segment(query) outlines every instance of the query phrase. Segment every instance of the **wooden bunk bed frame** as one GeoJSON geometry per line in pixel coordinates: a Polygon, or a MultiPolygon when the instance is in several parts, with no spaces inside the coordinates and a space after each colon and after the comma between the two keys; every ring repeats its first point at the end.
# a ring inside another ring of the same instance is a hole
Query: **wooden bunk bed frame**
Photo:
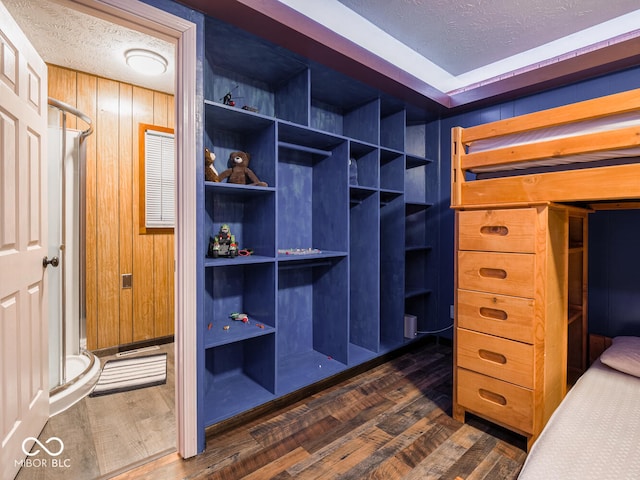
{"type": "Polygon", "coordinates": [[[566,392],[566,386],[585,370],[587,354],[587,214],[596,209],[640,209],[640,89],[629,91],[467,128],[453,127],[452,134],[451,208],[455,209],[454,372],[453,417],[464,422],[466,413],[475,414],[524,435],[530,448],[566,392]],[[518,328],[523,326],[529,329],[523,336],[518,328]]]}
{"type": "MultiPolygon", "coordinates": [[[[640,146],[640,125],[596,133],[590,133],[473,153],[467,153],[470,146],[477,141],[506,135],[523,133],[635,111],[640,115],[640,89],[628,91],[468,128],[456,127],[452,128],[452,154],[451,207],[457,207],[506,204],[553,202],[565,203],[578,202],[626,202],[640,199],[640,163],[598,167],[477,180],[467,180],[467,173],[479,167],[507,166],[522,162],[607,151],[613,151],[640,146]]],[[[629,204],[625,203],[621,207],[628,208],[629,204]]]]}

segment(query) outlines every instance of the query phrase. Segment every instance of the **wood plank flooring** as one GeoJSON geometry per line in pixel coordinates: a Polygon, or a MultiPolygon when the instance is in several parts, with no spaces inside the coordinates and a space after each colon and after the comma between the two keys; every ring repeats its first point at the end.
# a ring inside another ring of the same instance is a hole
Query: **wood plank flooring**
{"type": "Polygon", "coordinates": [[[452,352],[449,346],[432,343],[419,347],[392,360],[286,407],[225,430],[213,428],[208,431],[205,453],[184,461],[175,453],[117,476],[117,480],[147,479],[152,480],[249,479],[253,480],[320,479],[422,479],[481,480],[516,479],[526,456],[524,438],[473,417],[465,425],[451,418],[452,386],[452,352]]]}
{"type": "MultiPolygon", "coordinates": [[[[22,467],[15,480],[89,480],[108,477],[124,469],[175,450],[176,441],[173,342],[145,354],[167,352],[167,384],[126,392],[91,398],[87,397],[63,412],[49,419],[39,437],[43,444],[52,437],[60,438],[64,445],[64,452],[55,459],[60,466],[53,468],[50,456],[41,458],[49,460],[47,464],[22,467]]],[[[102,363],[115,355],[100,358],[102,363]]]]}

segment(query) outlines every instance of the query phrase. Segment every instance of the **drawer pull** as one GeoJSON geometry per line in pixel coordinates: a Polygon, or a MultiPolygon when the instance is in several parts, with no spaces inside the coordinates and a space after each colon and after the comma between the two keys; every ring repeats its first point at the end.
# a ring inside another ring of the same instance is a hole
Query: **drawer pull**
{"type": "Polygon", "coordinates": [[[481,307],[479,311],[480,316],[491,319],[498,320],[507,320],[508,316],[506,312],[502,310],[484,307],[481,307]]]}
{"type": "Polygon", "coordinates": [[[480,230],[481,233],[485,235],[507,236],[509,232],[508,228],[505,226],[482,226],[480,230]]]}
{"type": "Polygon", "coordinates": [[[504,269],[488,268],[480,268],[479,272],[480,276],[487,278],[504,279],[507,277],[507,273],[504,269]]]}
{"type": "Polygon", "coordinates": [[[503,355],[495,352],[487,351],[489,350],[480,349],[478,352],[480,358],[484,360],[503,365],[507,363],[507,358],[503,355]]]}
{"type": "Polygon", "coordinates": [[[503,406],[507,405],[507,401],[505,397],[499,394],[483,389],[479,389],[479,394],[481,398],[490,402],[503,406]]]}

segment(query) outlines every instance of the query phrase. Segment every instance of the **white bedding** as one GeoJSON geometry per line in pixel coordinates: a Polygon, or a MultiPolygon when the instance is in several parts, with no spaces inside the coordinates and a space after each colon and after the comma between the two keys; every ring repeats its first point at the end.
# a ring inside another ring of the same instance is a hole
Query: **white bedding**
{"type": "Polygon", "coordinates": [[[619,480],[640,479],[640,378],[620,372],[604,365],[598,360],[583,375],[569,392],[561,404],[551,417],[540,436],[533,445],[519,476],[519,480],[595,480],[612,479],[619,480]]]}
{"type": "MultiPolygon", "coordinates": [[[[469,147],[468,152],[473,153],[533,143],[570,137],[580,134],[595,133],[640,125],[640,112],[630,112],[581,122],[577,122],[539,130],[476,141],[469,147]]],[[[558,165],[605,160],[613,158],[632,157],[640,156],[640,147],[626,149],[600,152],[588,154],[559,157],[517,163],[504,166],[495,166],[474,168],[472,172],[476,173],[495,172],[544,166],[544,167],[558,165]]]]}

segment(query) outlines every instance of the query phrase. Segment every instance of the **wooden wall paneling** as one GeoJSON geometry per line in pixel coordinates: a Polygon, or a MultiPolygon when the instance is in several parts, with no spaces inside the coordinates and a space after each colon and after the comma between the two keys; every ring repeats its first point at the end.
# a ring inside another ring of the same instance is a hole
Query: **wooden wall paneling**
{"type": "MultiPolygon", "coordinates": [[[[154,324],[156,337],[173,335],[173,259],[174,257],[170,240],[174,234],[152,234],[153,239],[155,260],[154,267],[154,296],[155,318],[154,324]]],[[[153,124],[167,128],[170,116],[169,105],[169,96],[155,91],[154,96],[154,117],[153,124]]]]}
{"type": "Polygon", "coordinates": [[[97,78],[97,104],[98,108],[96,124],[97,154],[96,172],[97,186],[97,235],[96,239],[98,274],[98,318],[99,322],[98,341],[98,348],[104,348],[119,344],[119,287],[120,283],[118,246],[119,240],[119,218],[118,137],[118,101],[119,93],[118,82],[97,78]]]}
{"type": "MultiPolygon", "coordinates": [[[[87,140],[86,171],[86,286],[87,348],[91,350],[106,348],[174,334],[174,235],[140,235],[138,229],[138,169],[138,123],[151,123],[174,128],[174,100],[173,96],[71,70],[66,68],[49,65],[49,95],[77,108],[94,120],[95,131],[87,140]],[[126,273],[133,273],[133,289],[122,289],[122,276],[126,273]]],[[[85,128],[81,121],[76,123],[74,116],[68,115],[73,118],[73,128],[85,128]]]]}
{"type": "MultiPolygon", "coordinates": [[[[97,283],[98,269],[96,251],[97,224],[96,189],[96,164],[97,132],[94,128],[94,133],[86,139],[86,189],[85,242],[86,247],[85,260],[85,300],[87,349],[92,350],[98,348],[98,317],[97,300],[98,296],[97,283]]],[[[77,73],[77,94],[76,107],[91,118],[95,124],[97,117],[97,105],[96,101],[97,85],[97,77],[82,73],[77,73]]]]}
{"type": "MultiPolygon", "coordinates": [[[[137,230],[133,236],[133,263],[134,269],[133,310],[134,342],[154,338],[154,318],[155,314],[154,303],[154,254],[153,235],[141,235],[137,230]]],[[[153,124],[153,92],[134,86],[133,91],[133,143],[137,147],[140,141],[137,129],[139,123],[153,124]]],[[[133,206],[134,225],[139,225],[139,187],[140,163],[138,147],[132,150],[134,187],[133,206]]]]}
{"type": "MultiPolygon", "coordinates": [[[[53,65],[48,65],[48,73],[49,77],[48,84],[48,96],[77,108],[77,95],[76,91],[77,83],[77,72],[64,68],[53,65]]],[[[78,122],[76,116],[68,114],[66,120],[67,128],[73,129],[78,128],[78,122]]]]}
{"type": "Polygon", "coordinates": [[[133,343],[133,290],[135,286],[135,282],[131,288],[122,288],[122,275],[133,273],[133,236],[134,232],[133,213],[133,169],[132,154],[134,150],[133,135],[134,128],[132,116],[133,98],[133,90],[131,85],[121,83],[119,99],[119,199],[119,263],[120,287],[119,322],[119,344],[133,343]]]}

